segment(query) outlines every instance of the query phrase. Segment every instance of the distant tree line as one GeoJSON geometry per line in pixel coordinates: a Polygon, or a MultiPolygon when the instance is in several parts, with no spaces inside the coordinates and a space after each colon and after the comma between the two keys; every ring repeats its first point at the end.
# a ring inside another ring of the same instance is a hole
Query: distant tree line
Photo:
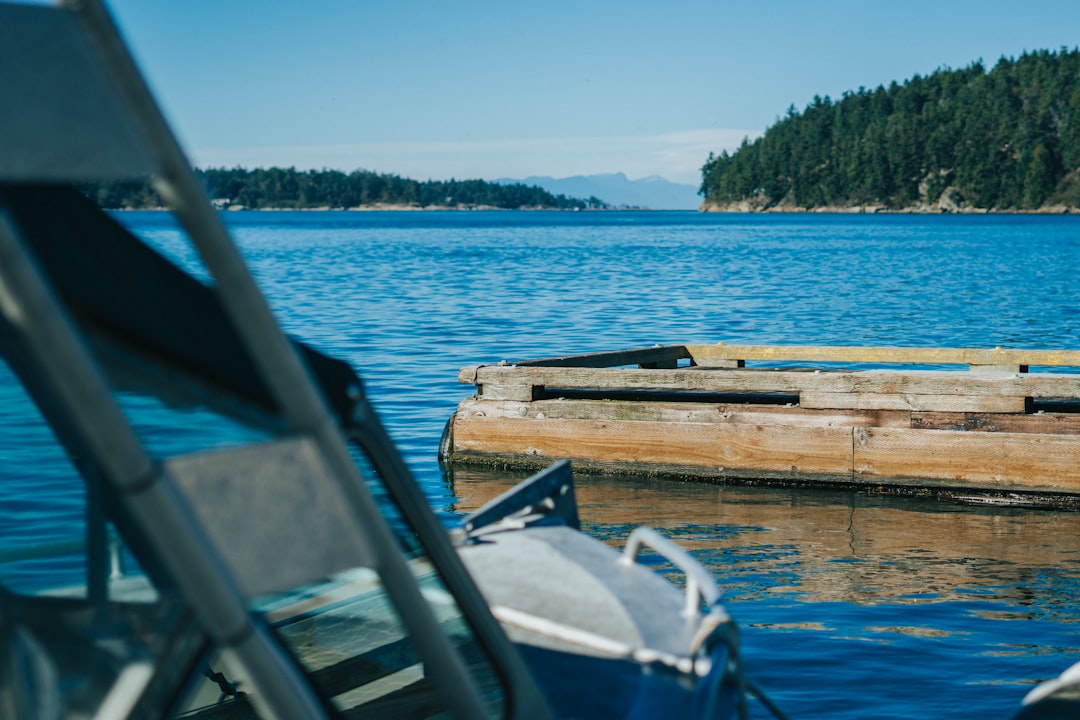
{"type": "Polygon", "coordinates": [[[980,61],[960,70],[941,69],[925,78],[917,75],[904,83],[845,93],[838,102],[816,96],[801,114],[793,107],[755,142],[746,141],[732,154],[711,155],[703,167],[701,193],[708,202],[723,205],[745,201],[762,209],[778,205],[805,208],[879,204],[894,209],[937,203],[945,191],[971,207],[1004,210],[1032,210],[1048,205],[1080,206],[1080,51],[1063,49],[1059,52],[1039,51],[999,61],[988,73],[980,61]]]}
{"type": "MultiPolygon", "coordinates": [[[[345,208],[379,205],[397,205],[419,207],[490,207],[504,209],[540,208],[545,209],[598,209],[608,207],[604,202],[594,197],[585,200],[552,194],[539,187],[520,184],[501,184],[478,180],[420,181],[364,170],[347,173],[337,170],[303,171],[292,168],[268,168],[246,169],[209,168],[196,170],[210,197],[220,206],[265,209],[345,208]]],[[[149,184],[128,182],[88,185],[82,189],[105,209],[136,209],[160,207],[166,205],[149,184]]]]}

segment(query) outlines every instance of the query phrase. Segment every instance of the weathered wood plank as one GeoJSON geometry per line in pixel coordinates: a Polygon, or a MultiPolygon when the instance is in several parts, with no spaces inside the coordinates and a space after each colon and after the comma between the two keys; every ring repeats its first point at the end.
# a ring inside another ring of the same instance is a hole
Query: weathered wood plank
{"type": "Polygon", "coordinates": [[[1080,445],[1075,438],[1057,435],[1046,435],[909,430],[890,428],[856,428],[854,432],[854,468],[856,480],[890,482],[963,488],[970,487],[1006,491],[1072,493],[1080,492],[1080,445]]]}
{"type": "Polygon", "coordinates": [[[485,383],[480,386],[480,395],[484,398],[490,400],[504,400],[529,401],[533,400],[535,393],[535,386],[526,384],[496,383],[485,383]]]}
{"type": "Polygon", "coordinates": [[[723,393],[790,393],[813,392],[936,395],[994,395],[1016,397],[1080,398],[1080,375],[1058,374],[986,375],[947,371],[791,371],[785,370],[685,368],[670,370],[614,369],[491,366],[481,366],[462,369],[458,380],[468,383],[575,389],[660,390],[723,393]]]}
{"type": "Polygon", "coordinates": [[[698,365],[705,366],[714,360],[790,361],[937,365],[941,364],[1017,366],[1025,365],[1048,366],[1080,366],[1080,351],[1006,349],[881,347],[728,345],[718,344],[691,344],[684,346],[698,365]]]}
{"type": "Polygon", "coordinates": [[[1024,413],[1026,402],[1024,397],[989,395],[928,395],[905,393],[852,393],[803,391],[800,396],[799,403],[801,407],[809,409],[852,409],[999,413],[1024,413]]]}
{"type": "Polygon", "coordinates": [[[1076,435],[1076,442],[1080,443],[1080,414],[1070,413],[1049,413],[1045,412],[1019,415],[1003,414],[916,412],[911,414],[911,427],[915,429],[928,430],[944,430],[974,432],[996,432],[1029,433],[1060,435],[1076,435]]]}
{"type": "Polygon", "coordinates": [[[640,402],[630,401],[555,399],[527,402],[468,398],[459,404],[457,413],[495,418],[516,418],[527,417],[554,420],[570,419],[676,423],[712,423],[801,427],[911,427],[912,412],[906,411],[856,410],[808,410],[797,407],[719,403],[640,402]]]}
{"type": "Polygon", "coordinates": [[[540,420],[528,418],[494,418],[458,414],[453,421],[453,452],[520,456],[551,459],[567,458],[600,463],[624,463],[656,467],[670,466],[707,468],[713,474],[735,469],[774,473],[780,476],[797,474],[850,475],[852,467],[852,428],[806,427],[688,423],[649,423],[628,421],[574,420],[540,420]]]}

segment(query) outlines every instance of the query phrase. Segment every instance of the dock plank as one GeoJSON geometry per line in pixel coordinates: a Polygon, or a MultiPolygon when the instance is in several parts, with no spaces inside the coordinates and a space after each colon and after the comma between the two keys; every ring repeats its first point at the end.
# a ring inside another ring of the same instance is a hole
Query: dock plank
{"type": "Polygon", "coordinates": [[[1019,415],[999,414],[936,412],[912,412],[911,417],[911,428],[927,430],[947,430],[973,432],[1006,432],[1080,436],[1080,414],[1043,412],[1019,415]]]}
{"type": "Polygon", "coordinates": [[[838,409],[891,410],[992,413],[1024,413],[1026,405],[1026,398],[994,395],[930,395],[907,393],[862,393],[816,392],[809,391],[801,393],[799,403],[801,407],[809,409],[838,409]]]}
{"type": "Polygon", "coordinates": [[[1080,375],[1042,373],[1009,375],[983,374],[949,371],[795,371],[785,370],[684,368],[676,369],[615,369],[491,366],[464,368],[459,374],[459,381],[467,384],[577,389],[660,390],[688,392],[737,393],[790,393],[811,392],[969,396],[990,395],[1017,397],[1080,398],[1080,375]]]}
{"type": "Polygon", "coordinates": [[[677,423],[720,423],[740,425],[768,425],[792,427],[888,427],[908,428],[912,426],[912,413],[907,411],[860,410],[808,410],[798,407],[697,402],[648,402],[601,400],[555,399],[526,402],[508,400],[493,401],[486,398],[463,400],[458,407],[458,415],[478,415],[495,418],[541,417],[551,420],[577,419],[677,423]]]}
{"type": "Polygon", "coordinates": [[[964,488],[975,487],[1005,491],[1080,493],[1080,446],[1074,437],[1013,433],[975,433],[960,431],[932,431],[890,428],[859,428],[854,430],[854,472],[857,479],[964,488]]]}
{"type": "Polygon", "coordinates": [[[1080,367],[1080,351],[1068,350],[1027,350],[1023,349],[933,348],[844,346],[785,346],[733,345],[719,344],[691,344],[684,346],[696,363],[704,367],[714,361],[745,360],[749,361],[820,362],[933,365],[952,364],[975,366],[1018,366],[1080,367]]]}
{"type": "Polygon", "coordinates": [[[806,427],[689,423],[653,423],[629,421],[511,418],[458,415],[453,424],[453,453],[515,455],[554,460],[564,458],[590,463],[647,465],[655,469],[696,467],[716,476],[731,468],[776,474],[780,476],[806,474],[852,476],[852,429],[848,427],[806,427]]]}

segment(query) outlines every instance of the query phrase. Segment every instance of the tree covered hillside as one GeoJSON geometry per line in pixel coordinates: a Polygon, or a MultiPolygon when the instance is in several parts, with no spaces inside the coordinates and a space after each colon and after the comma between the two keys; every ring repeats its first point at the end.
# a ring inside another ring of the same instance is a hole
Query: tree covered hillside
{"type": "Polygon", "coordinates": [[[1080,51],[1041,51],[999,61],[988,73],[980,62],[959,70],[940,70],[927,77],[916,76],[901,85],[845,93],[839,101],[818,97],[800,114],[794,108],[753,143],[746,141],[732,154],[711,155],[703,168],[702,192],[708,205],[735,209],[784,209],[863,206],[883,206],[887,208],[1031,210],[1052,206],[1080,207],[1080,51]]]}
{"type": "MultiPolygon", "coordinates": [[[[504,185],[480,180],[419,181],[360,169],[350,173],[334,170],[310,171],[273,167],[252,169],[209,168],[196,171],[210,196],[224,206],[253,209],[276,208],[346,208],[381,205],[465,208],[469,207],[571,209],[598,208],[606,206],[595,198],[583,200],[550,193],[538,187],[521,184],[504,185]]],[[[104,208],[129,209],[160,207],[165,205],[148,183],[111,183],[87,187],[83,189],[104,208]]]]}

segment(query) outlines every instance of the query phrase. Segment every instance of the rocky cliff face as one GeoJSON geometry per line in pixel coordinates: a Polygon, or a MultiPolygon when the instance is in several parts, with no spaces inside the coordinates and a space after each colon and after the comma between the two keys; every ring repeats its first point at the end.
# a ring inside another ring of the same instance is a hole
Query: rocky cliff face
{"type": "Polygon", "coordinates": [[[747,213],[756,212],[797,213],[915,213],[938,214],[958,213],[973,214],[993,213],[998,214],[1018,213],[1035,214],[1064,214],[1080,212],[1080,207],[1064,202],[1054,202],[1054,198],[1046,204],[1034,210],[992,209],[972,207],[955,187],[949,186],[944,189],[935,201],[929,201],[925,192],[921,192],[922,197],[918,203],[893,209],[883,204],[833,206],[801,207],[796,205],[787,198],[771,205],[766,198],[756,198],[723,204],[705,202],[699,207],[702,212],[728,212],[747,213]]]}

